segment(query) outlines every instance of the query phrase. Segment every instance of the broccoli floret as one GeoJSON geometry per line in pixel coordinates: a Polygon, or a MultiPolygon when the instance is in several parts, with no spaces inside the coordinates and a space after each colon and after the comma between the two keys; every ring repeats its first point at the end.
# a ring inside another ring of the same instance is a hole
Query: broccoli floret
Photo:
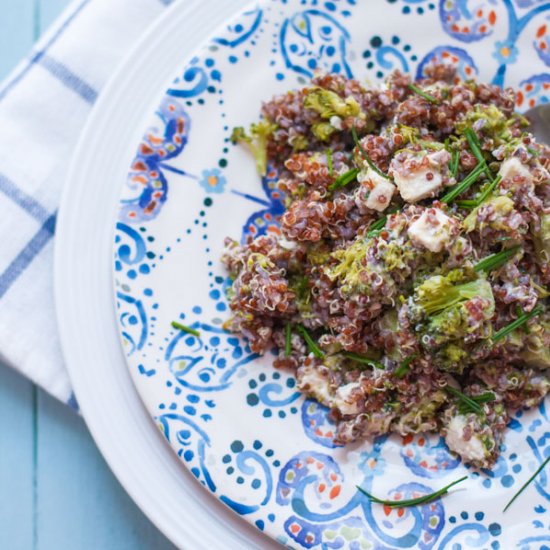
{"type": "Polygon", "coordinates": [[[512,139],[512,133],[510,129],[512,126],[517,124],[518,119],[523,126],[525,119],[520,116],[508,117],[499,109],[494,105],[477,105],[474,110],[468,112],[457,125],[456,129],[458,134],[463,134],[466,129],[473,127],[477,128],[480,132],[494,140],[494,144],[498,145],[508,142],[512,139]]]}
{"type": "Polygon", "coordinates": [[[541,320],[540,322],[530,327],[530,332],[525,338],[524,343],[524,347],[519,356],[530,366],[542,369],[546,369],[550,368],[550,320],[541,320]]]}
{"type": "Polygon", "coordinates": [[[462,338],[476,331],[485,321],[489,321],[493,316],[495,308],[494,299],[491,287],[488,281],[481,277],[472,281],[456,284],[459,279],[463,276],[461,270],[454,270],[445,276],[436,275],[429,278],[416,288],[412,307],[427,321],[426,328],[428,333],[435,337],[437,343],[462,338]],[[482,299],[481,307],[476,307],[476,313],[474,317],[469,308],[472,299],[482,299]]]}
{"type": "Polygon", "coordinates": [[[366,241],[362,238],[357,238],[348,248],[339,250],[333,253],[332,257],[338,260],[338,264],[334,266],[326,268],[326,275],[332,280],[338,280],[341,285],[341,289],[344,294],[348,296],[357,293],[368,295],[372,295],[373,291],[372,280],[378,280],[382,279],[386,287],[386,291],[385,298],[391,298],[390,294],[395,290],[395,283],[383,265],[377,262],[373,259],[367,258],[367,254],[372,241],[372,238],[366,241]]]}
{"type": "Polygon", "coordinates": [[[550,264],[550,214],[543,214],[540,219],[540,230],[533,232],[535,251],[541,264],[550,264]]]}
{"type": "Polygon", "coordinates": [[[467,233],[474,231],[476,228],[483,229],[483,223],[478,222],[478,214],[480,210],[490,208],[494,210],[494,215],[491,216],[491,220],[487,224],[493,229],[498,230],[509,230],[509,224],[502,220],[514,209],[514,204],[513,200],[506,196],[498,196],[490,198],[474,209],[463,221],[463,226],[467,233]]]}
{"type": "Polygon", "coordinates": [[[250,126],[250,135],[247,134],[243,127],[238,127],[234,128],[231,138],[232,143],[242,143],[247,145],[250,149],[255,159],[258,173],[262,176],[266,175],[267,167],[267,142],[272,133],[276,130],[277,126],[269,121],[264,121],[250,126]]]}
{"type": "Polygon", "coordinates": [[[469,363],[468,359],[469,355],[467,351],[455,343],[450,343],[442,348],[436,356],[436,360],[438,367],[445,371],[460,374],[462,373],[469,363]]]}
{"type": "Polygon", "coordinates": [[[397,421],[393,425],[393,429],[398,433],[402,435],[430,431],[436,429],[438,425],[438,418],[437,411],[447,400],[447,395],[441,389],[426,395],[407,412],[401,414],[397,421]]]}
{"type": "Polygon", "coordinates": [[[336,129],[331,123],[323,121],[312,125],[311,130],[314,136],[321,141],[328,141],[331,136],[336,130],[336,129]]]}
{"type": "Polygon", "coordinates": [[[318,87],[313,87],[307,91],[307,94],[304,100],[304,106],[309,109],[316,111],[323,119],[329,119],[334,116],[338,116],[344,118],[351,116],[358,116],[361,112],[359,104],[354,97],[350,96],[344,99],[334,92],[318,87]]]}

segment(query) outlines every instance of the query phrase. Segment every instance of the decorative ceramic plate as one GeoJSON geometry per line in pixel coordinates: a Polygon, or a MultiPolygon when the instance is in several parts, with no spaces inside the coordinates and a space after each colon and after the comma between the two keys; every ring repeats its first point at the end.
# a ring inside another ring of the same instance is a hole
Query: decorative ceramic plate
{"type": "Polygon", "coordinates": [[[550,497],[547,476],[543,472],[506,514],[502,506],[550,453],[547,409],[517,413],[510,425],[501,457],[491,472],[465,468],[438,437],[384,437],[341,448],[332,444],[332,427],[325,408],[297,393],[292,374],[272,369],[272,355],[261,358],[251,353],[245,342],[221,328],[229,314],[224,292],[229,282],[219,259],[225,235],[237,238],[277,231],[277,218],[284,211],[274,172],[259,180],[249,154],[228,142],[233,126],[247,125],[258,117],[261,102],[276,93],[304,85],[317,67],[377,83],[396,68],[421,76],[426,64],[437,58],[456,65],[460,75],[519,88],[518,109],[548,101],[550,53],[546,19],[550,4],[527,0],[443,0],[438,4],[429,0],[272,0],[241,13],[204,45],[191,60],[181,59],[182,66],[154,113],[145,113],[144,131],[122,191],[115,240],[116,301],[120,332],[131,375],[146,405],[172,447],[194,476],[226,505],[280,542],[294,548],[540,548],[550,545],[548,508],[550,497]],[[416,508],[392,509],[371,503],[356,490],[356,484],[377,495],[411,495],[434,490],[466,474],[470,477],[448,497],[416,508]],[[171,329],[173,319],[200,330],[200,338],[171,329]]]}

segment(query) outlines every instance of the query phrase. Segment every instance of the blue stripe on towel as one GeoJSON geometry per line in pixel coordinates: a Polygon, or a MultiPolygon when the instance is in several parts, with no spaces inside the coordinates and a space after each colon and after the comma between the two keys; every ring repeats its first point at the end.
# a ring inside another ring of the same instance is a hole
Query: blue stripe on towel
{"type": "Polygon", "coordinates": [[[88,103],[93,104],[97,98],[97,92],[88,84],[60,62],[47,55],[42,55],[37,62],[37,63],[50,72],[50,74],[56,78],[68,88],[72,90],[88,103]]]}
{"type": "Polygon", "coordinates": [[[44,45],[42,49],[34,54],[27,62],[27,63],[11,80],[6,82],[5,86],[0,91],[0,101],[25,77],[33,66],[48,50],[59,38],[87,4],[89,4],[90,0],[83,0],[80,5],[76,8],[44,45]]]}
{"type": "Polygon", "coordinates": [[[49,212],[37,201],[31,196],[27,194],[16,186],[9,178],[0,173],[0,192],[2,193],[12,200],[35,219],[42,223],[49,217],[49,212]]]}
{"type": "Polygon", "coordinates": [[[18,278],[25,270],[53,236],[55,230],[56,216],[54,212],[44,223],[40,229],[35,235],[20,252],[6,269],[0,276],[0,298],[2,298],[18,278]]]}

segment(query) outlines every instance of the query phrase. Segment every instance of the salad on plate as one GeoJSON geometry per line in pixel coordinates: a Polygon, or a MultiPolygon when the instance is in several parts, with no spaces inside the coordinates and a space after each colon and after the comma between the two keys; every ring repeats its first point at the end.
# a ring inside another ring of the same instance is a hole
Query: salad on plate
{"type": "Polygon", "coordinates": [[[246,337],[254,353],[278,348],[274,367],[294,369],[299,389],[328,407],[336,423],[335,442],[343,444],[391,432],[405,435],[428,431],[442,434],[449,448],[475,467],[491,468],[496,459],[512,410],[537,405],[550,390],[550,290],[550,148],[529,134],[528,121],[514,110],[515,92],[488,84],[459,80],[453,68],[442,64],[429,66],[425,78],[416,82],[396,71],[382,87],[366,86],[338,74],[317,74],[308,86],[273,98],[262,106],[262,119],[248,129],[235,128],[232,139],[252,149],[260,175],[277,173],[279,188],[286,196],[286,210],[280,220],[280,229],[242,244],[228,237],[222,259],[233,281],[229,291],[231,314],[225,327],[246,337]]]}

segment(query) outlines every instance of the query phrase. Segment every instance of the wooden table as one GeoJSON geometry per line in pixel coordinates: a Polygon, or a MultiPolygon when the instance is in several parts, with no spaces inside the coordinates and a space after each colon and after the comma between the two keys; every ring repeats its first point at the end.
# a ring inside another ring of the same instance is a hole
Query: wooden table
{"type": "MultiPolygon", "coordinates": [[[[133,503],[111,473],[96,447],[83,421],[67,408],[5,366],[0,365],[0,549],[5,550],[142,550],[161,550],[173,548],[133,503]]],[[[69,0],[0,0],[0,79],[5,76],[67,4],[69,0]]]]}

